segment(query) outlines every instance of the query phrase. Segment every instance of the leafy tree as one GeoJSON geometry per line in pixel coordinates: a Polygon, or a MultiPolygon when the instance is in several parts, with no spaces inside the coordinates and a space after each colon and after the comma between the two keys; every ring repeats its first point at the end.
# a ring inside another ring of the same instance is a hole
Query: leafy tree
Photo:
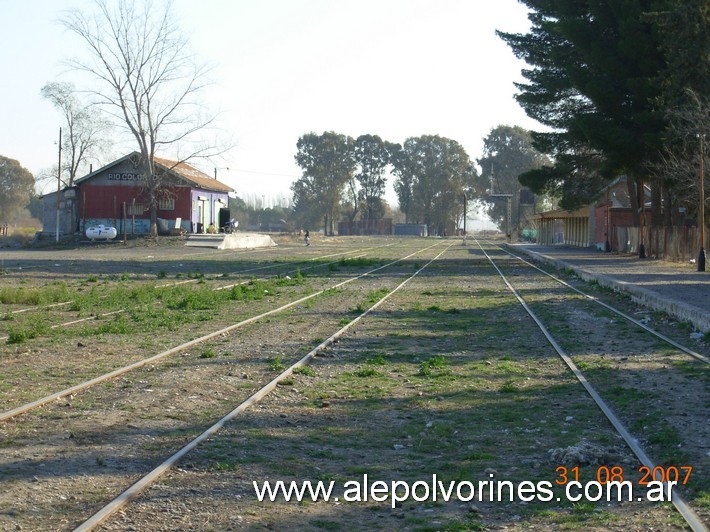
{"type": "Polygon", "coordinates": [[[44,220],[43,219],[44,211],[44,203],[41,197],[34,193],[34,189],[28,202],[27,209],[31,216],[40,221],[44,220]]]}
{"type": "MultiPolygon", "coordinates": [[[[175,10],[169,0],[159,7],[150,0],[139,2],[131,0],[95,0],[96,14],[90,14],[76,9],[68,12],[62,21],[66,28],[82,39],[89,54],[88,60],[73,59],[70,64],[80,71],[87,73],[94,81],[90,92],[97,98],[97,102],[121,125],[137,143],[150,211],[151,235],[157,236],[157,207],[167,174],[157,170],[154,160],[158,150],[185,146],[187,142],[213,122],[213,117],[204,115],[203,106],[197,98],[206,83],[207,67],[195,62],[187,47],[186,34],[179,29],[175,21],[175,10]]],[[[214,155],[218,150],[212,145],[196,148],[191,154],[179,158],[180,163],[196,156],[214,155]]]]}
{"type": "Polygon", "coordinates": [[[357,166],[355,177],[359,183],[358,200],[361,205],[360,209],[361,215],[364,219],[380,219],[384,211],[383,199],[386,185],[385,170],[390,161],[390,153],[393,145],[384,141],[377,135],[362,135],[355,140],[354,153],[354,159],[357,166]]]}
{"type": "Polygon", "coordinates": [[[662,75],[666,65],[658,29],[646,15],[669,0],[605,0],[594,2],[572,2],[565,0],[520,0],[530,8],[531,31],[527,34],[498,33],[519,58],[524,59],[532,68],[522,71],[527,83],[516,84],[521,91],[516,98],[529,116],[552,128],[552,132],[533,132],[534,147],[553,158],[554,165],[525,174],[520,181],[536,191],[556,189],[562,193],[561,205],[570,208],[590,200],[600,181],[604,183],[621,174],[626,174],[636,225],[639,221],[637,186],[648,165],[659,153],[665,121],[663,112],[657,108],[656,102],[662,95],[662,75]],[[586,182],[580,188],[574,181],[586,182]]]}
{"type": "Polygon", "coordinates": [[[294,197],[294,209],[297,219],[304,227],[316,222],[317,218],[322,217],[324,221],[324,230],[326,234],[334,234],[334,222],[345,185],[353,176],[355,165],[353,154],[354,140],[350,137],[332,132],[325,132],[321,135],[309,133],[299,138],[297,145],[296,163],[303,171],[303,175],[292,186],[294,197]]]}
{"type": "Polygon", "coordinates": [[[393,187],[398,198],[399,208],[404,215],[404,222],[409,224],[414,210],[413,189],[415,178],[415,172],[414,161],[410,160],[407,154],[401,145],[396,144],[391,152],[391,161],[393,168],[393,173],[396,177],[393,184],[393,187]]]}
{"type": "MultiPolygon", "coordinates": [[[[511,227],[519,228],[522,221],[520,202],[522,192],[525,197],[529,191],[520,184],[518,177],[525,172],[546,165],[551,165],[550,159],[534,149],[530,132],[518,126],[500,125],[493,129],[484,140],[483,156],[476,160],[482,171],[476,182],[475,195],[482,197],[492,194],[511,194],[511,227]]],[[[504,198],[497,200],[484,200],[487,205],[485,213],[502,228],[507,214],[507,205],[504,198]]],[[[529,202],[532,198],[522,198],[529,202]]]]}
{"type": "MultiPolygon", "coordinates": [[[[704,149],[707,154],[707,141],[710,137],[710,102],[707,96],[710,92],[710,34],[707,30],[710,25],[710,4],[705,0],[668,0],[661,4],[657,11],[649,13],[648,17],[657,26],[662,37],[661,47],[667,60],[666,69],[662,76],[664,97],[662,102],[669,125],[665,135],[662,160],[652,168],[657,179],[663,183],[664,224],[682,223],[677,207],[684,206],[688,213],[697,212],[699,203],[700,136],[705,136],[704,149]]],[[[705,198],[710,198],[706,189],[705,198]]],[[[654,198],[654,203],[661,203],[654,198]]]]}
{"type": "Polygon", "coordinates": [[[239,197],[228,197],[228,207],[230,210],[230,216],[239,222],[239,228],[244,228],[250,224],[253,212],[247,205],[243,199],[239,197]]]}
{"type": "Polygon", "coordinates": [[[34,180],[33,175],[16,160],[0,156],[0,222],[6,223],[12,221],[17,213],[28,205],[34,192],[34,180]]]}
{"type": "Polygon", "coordinates": [[[476,176],[474,167],[463,147],[456,141],[435,135],[408,138],[393,160],[393,171],[396,176],[395,187],[402,208],[406,210],[407,220],[424,223],[439,234],[445,234],[448,227],[458,221],[462,213],[464,192],[472,187],[476,176]]]}
{"type": "Polygon", "coordinates": [[[654,24],[660,35],[660,48],[664,53],[666,61],[665,69],[660,78],[664,95],[662,107],[672,109],[693,103],[694,95],[710,95],[710,58],[708,54],[710,47],[710,4],[705,0],[659,0],[655,10],[646,14],[645,19],[654,24]]]}
{"type": "Polygon", "coordinates": [[[65,123],[62,138],[62,159],[64,163],[61,174],[68,173],[69,178],[66,185],[72,187],[81,166],[92,159],[97,159],[98,155],[108,147],[110,143],[106,134],[110,126],[108,122],[96,112],[95,108],[78,98],[73,84],[64,82],[49,82],[42,87],[41,92],[42,96],[53,104],[63,115],[65,123]]]}

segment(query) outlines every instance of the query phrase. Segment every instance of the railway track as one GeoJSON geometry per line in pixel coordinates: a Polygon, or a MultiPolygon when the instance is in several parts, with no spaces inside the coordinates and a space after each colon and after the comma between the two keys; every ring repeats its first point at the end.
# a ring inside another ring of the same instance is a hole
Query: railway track
{"type": "Polygon", "coordinates": [[[694,358],[706,364],[710,363],[710,358],[697,352],[691,348],[684,345],[655,330],[642,321],[633,317],[619,309],[605,303],[597,297],[582,291],[572,286],[562,279],[540,268],[519,255],[513,253],[502,247],[498,246],[502,251],[549,277],[557,282],[589,300],[601,306],[622,318],[648,332],[663,341],[694,358]]]}
{"type": "MultiPolygon", "coordinates": [[[[659,475],[653,479],[663,482],[664,490],[668,493],[669,487],[662,472],[664,467],[659,467],[660,463],[652,460],[637,439],[643,435],[633,436],[625,424],[581,370],[569,354],[574,352],[578,353],[584,348],[576,338],[567,348],[563,348],[550,330],[555,318],[551,316],[547,320],[551,325],[546,325],[511,282],[511,280],[478,241],[478,246],[502,278],[506,285],[540,328],[548,341],[569,368],[636,456],[643,467],[659,475]]],[[[540,273],[570,290],[571,292],[584,298],[583,303],[590,301],[619,316],[646,332],[676,348],[684,355],[688,355],[704,364],[708,364],[708,358],[659,333],[625,313],[574,287],[517,256],[497,246],[495,247],[536,272],[540,273]]],[[[668,497],[691,529],[695,531],[707,530],[701,519],[677,492],[673,498],[668,497]]],[[[701,428],[706,420],[704,413],[697,413],[697,426],[701,428]]],[[[638,375],[636,381],[642,386],[637,386],[636,390],[645,386],[642,375],[638,375]]],[[[634,390],[627,382],[624,386],[625,390],[634,390]]],[[[585,312],[585,320],[589,319],[593,314],[585,312]]],[[[581,364],[590,365],[584,362],[583,357],[578,357],[581,364]]],[[[706,427],[704,439],[710,437],[706,427]]],[[[624,360],[628,360],[628,354],[620,357],[624,360]]],[[[566,314],[571,312],[568,306],[565,310],[566,314]]],[[[639,355],[648,358],[654,358],[650,355],[639,355]]],[[[536,285],[536,290],[539,290],[539,281],[536,285]]],[[[700,455],[695,457],[699,460],[703,458],[700,455]]],[[[700,471],[702,476],[707,471],[700,471]]],[[[663,359],[668,358],[664,353],[663,359]]],[[[524,287],[524,283],[517,283],[524,287]]]]}
{"type": "MultiPolygon", "coordinates": [[[[419,250],[386,264],[328,286],[319,288],[309,294],[265,311],[217,329],[161,352],[141,359],[130,364],[61,390],[0,413],[0,422],[30,411],[67,396],[72,396],[91,387],[129,372],[204,343],[268,317],[304,303],[325,293],[329,290],[335,290],[349,283],[410,258],[423,250],[419,250]]],[[[254,281],[242,281],[237,283],[212,287],[211,290],[226,290],[254,281]]],[[[85,321],[81,319],[59,325],[54,327],[63,327],[85,321]]],[[[113,315],[126,311],[122,309],[105,315],[113,315]]],[[[299,270],[288,270],[279,274],[292,273],[299,270]]],[[[313,267],[320,267],[327,266],[333,263],[325,263],[313,267]]],[[[332,258],[332,254],[322,258],[332,258]]],[[[248,309],[247,314],[253,314],[248,309]]]]}
{"type": "MultiPolygon", "coordinates": [[[[527,384],[525,374],[533,375],[538,372],[553,373],[553,367],[555,372],[559,371],[558,379],[564,379],[564,375],[577,381],[577,377],[559,357],[555,363],[551,357],[543,352],[547,350],[553,352],[556,358],[560,353],[542,345],[542,341],[549,341],[552,337],[552,343],[560,347],[558,341],[547,331],[543,333],[539,328],[540,322],[531,320],[526,310],[522,317],[517,309],[510,307],[510,301],[513,297],[503,282],[497,283],[491,278],[488,271],[492,268],[488,263],[488,259],[481,255],[480,260],[477,258],[464,260],[458,267],[469,275],[483,276],[484,281],[474,283],[467,298],[461,295],[461,302],[470,299],[482,299],[486,296],[490,295],[495,298],[495,307],[506,309],[501,312],[492,311],[494,321],[503,316],[507,324],[506,333],[503,337],[494,336],[494,332],[499,332],[491,327],[479,336],[475,331],[483,326],[476,317],[479,312],[488,312],[487,303],[481,303],[482,307],[477,311],[470,311],[454,307],[447,309],[443,306],[433,305],[427,309],[423,301],[431,300],[440,301],[443,293],[449,294],[453,290],[461,288],[468,289],[468,285],[462,280],[467,279],[463,273],[458,276],[448,273],[455,280],[445,284],[444,288],[439,284],[433,283],[436,289],[425,289],[410,297],[409,302],[401,296],[401,301],[396,295],[391,299],[392,310],[380,318],[381,323],[379,327],[370,322],[366,328],[370,329],[368,339],[376,337],[385,330],[399,330],[397,313],[407,314],[401,310],[408,305],[412,305],[417,313],[429,311],[437,313],[458,322],[473,321],[477,325],[473,328],[469,328],[471,324],[466,324],[466,328],[463,332],[458,330],[457,324],[451,324],[446,333],[437,336],[438,343],[448,343],[446,338],[456,335],[461,332],[466,338],[461,343],[451,342],[458,345],[445,345],[440,351],[453,359],[464,358],[459,350],[463,345],[467,357],[476,358],[472,344],[479,344],[487,353],[496,349],[504,356],[497,358],[484,357],[485,365],[477,364],[474,371],[470,371],[461,377],[472,379],[489,364],[505,366],[505,376],[513,376],[513,378],[505,382],[498,393],[505,392],[501,395],[520,393],[532,386],[527,384]],[[536,353],[527,355],[530,359],[530,363],[525,363],[515,354],[515,350],[532,344],[536,346],[536,353]],[[522,368],[526,368],[526,372],[521,374],[516,371],[518,362],[522,368]],[[513,326],[522,333],[522,338],[515,336],[513,326]],[[530,328],[531,322],[537,332],[530,328]],[[536,335],[540,336],[541,340],[537,339],[536,335]],[[509,344],[506,349],[506,342],[509,344]],[[474,266],[470,266],[473,261],[474,266]],[[500,340],[505,339],[505,343],[500,340]]],[[[244,432],[255,423],[259,426],[259,420],[271,427],[279,425],[277,420],[281,415],[285,418],[296,417],[299,410],[293,406],[282,396],[279,400],[266,398],[269,415],[254,415],[249,419],[244,421],[232,430],[233,435],[216,438],[213,447],[201,452],[199,450],[195,453],[202,456],[191,459],[187,459],[183,469],[169,474],[169,480],[153,490],[153,492],[142,497],[122,517],[115,520],[113,524],[106,525],[110,529],[119,529],[125,526],[133,526],[137,523],[145,523],[148,516],[155,515],[159,512],[170,512],[173,506],[188,509],[180,511],[182,520],[177,522],[184,523],[196,523],[195,518],[204,519],[209,519],[210,513],[206,511],[200,511],[200,505],[210,505],[209,501],[203,497],[196,503],[191,504],[184,494],[185,489],[194,494],[199,498],[200,494],[227,491],[236,499],[242,497],[246,498],[247,488],[242,481],[239,489],[231,487],[225,489],[225,477],[235,485],[239,485],[245,470],[253,474],[254,469],[260,470],[263,478],[265,474],[263,470],[274,470],[278,468],[249,467],[248,462],[239,461],[240,465],[231,476],[228,471],[222,475],[214,466],[210,467],[211,453],[216,452],[229,455],[234,453],[225,452],[229,447],[236,444],[245,445],[248,440],[243,437],[244,432]],[[191,522],[189,515],[189,511],[196,512],[191,522]],[[166,504],[166,500],[171,500],[170,505],[166,504]]],[[[558,409],[568,412],[574,415],[560,416],[560,425],[571,428],[577,425],[580,434],[585,438],[597,437],[604,441],[616,438],[621,439],[612,424],[599,420],[603,417],[597,404],[590,399],[586,403],[592,403],[585,415],[578,411],[585,402],[585,397],[600,397],[598,393],[589,394],[589,389],[584,388],[578,384],[569,384],[568,392],[574,389],[574,400],[566,399],[567,406],[563,403],[553,405],[558,409]],[[572,407],[571,411],[566,406],[572,407]]],[[[239,507],[238,523],[247,526],[257,526],[265,522],[273,526],[278,527],[280,523],[291,527],[298,518],[294,512],[289,513],[289,518],[285,521],[269,521],[265,515],[271,514],[267,507],[259,506],[258,517],[255,516],[248,520],[249,504],[233,500],[231,502],[239,507]]],[[[287,427],[272,433],[270,431],[268,443],[263,439],[257,444],[269,447],[262,454],[255,450],[249,453],[249,460],[257,460],[279,453],[279,445],[271,442],[271,440],[277,440],[285,434],[291,434],[287,427]]],[[[653,515],[651,523],[642,524],[642,518],[636,516],[642,514],[644,510],[634,510],[634,517],[622,525],[616,524],[617,527],[628,528],[643,528],[643,526],[652,526],[666,529],[659,518],[659,513],[663,515],[663,511],[657,509],[653,515]]],[[[581,304],[587,314],[590,310],[585,307],[599,307],[598,303],[591,303],[587,297],[580,297],[576,294],[577,301],[566,301],[564,306],[560,305],[559,311],[561,315],[569,314],[573,315],[581,311],[576,306],[581,304]]],[[[654,470],[653,463],[649,461],[645,462],[632,454],[629,447],[625,445],[627,455],[618,462],[616,467],[620,467],[620,463],[628,471],[634,471],[641,467],[649,467],[650,471],[654,470]]],[[[552,299],[559,300],[563,297],[553,288],[554,284],[547,283],[551,280],[547,277],[544,283],[538,279],[535,283],[524,281],[527,285],[524,290],[537,293],[552,295],[552,299]],[[534,290],[531,285],[535,285],[534,290]]],[[[682,507],[683,517],[687,522],[686,526],[690,526],[696,530],[704,530],[703,518],[698,516],[681,502],[678,506],[682,507]]],[[[338,357],[337,351],[345,352],[344,356],[351,356],[359,349],[365,350],[373,345],[375,341],[369,340],[358,344],[359,348],[347,346],[353,341],[349,338],[333,349],[337,352],[334,356],[338,357]]],[[[512,271],[514,284],[519,284],[524,274],[520,271],[519,264],[511,264],[510,256],[506,259],[502,254],[495,259],[506,263],[499,268],[512,271]]],[[[333,452],[345,443],[340,439],[334,438],[330,447],[323,448],[323,443],[320,439],[317,446],[307,444],[299,446],[299,449],[305,447],[320,453],[325,457],[326,452],[333,452]]],[[[320,389],[327,390],[330,398],[339,393],[347,394],[351,385],[350,381],[345,389],[337,389],[337,378],[331,376],[330,381],[324,384],[320,389]]],[[[307,434],[312,434],[322,421],[309,419],[304,420],[302,415],[298,420],[298,430],[307,434]]],[[[706,478],[707,470],[702,468],[703,455],[700,447],[701,454],[696,454],[690,460],[699,466],[693,474],[699,475],[700,480],[696,483],[696,487],[702,486],[702,478],[706,478]]],[[[523,416],[522,420],[527,427],[523,428],[522,434],[529,433],[536,433],[537,438],[543,439],[542,435],[530,426],[540,422],[544,427],[545,419],[532,420],[523,416]]],[[[376,415],[370,412],[364,414],[351,408],[348,412],[351,417],[347,424],[356,426],[360,423],[366,423],[362,418],[368,415],[376,415]]],[[[446,418],[446,407],[438,405],[446,404],[448,400],[444,397],[438,397],[430,402],[438,406],[434,408],[438,416],[446,418]]],[[[492,433],[497,435],[497,445],[506,447],[511,444],[505,441],[509,436],[500,433],[495,428],[487,428],[487,437],[492,433]]],[[[512,529],[516,529],[515,519],[506,521],[504,516],[499,515],[488,524],[498,524],[505,521],[512,529]]],[[[608,397],[610,387],[613,393],[619,394],[618,388],[621,381],[617,381],[605,387],[603,394],[608,397]]],[[[347,456],[351,453],[363,452],[359,445],[346,446],[346,448],[341,456],[347,456]]],[[[396,397],[394,393],[387,395],[391,402],[408,397],[409,391],[400,389],[403,397],[396,397]]],[[[428,344],[421,340],[417,340],[417,352],[425,350],[428,344]]],[[[325,422],[323,429],[333,429],[339,425],[331,420],[325,422]]],[[[661,471],[672,470],[668,462],[664,462],[660,469],[655,469],[658,475],[661,471]]],[[[397,343],[399,339],[399,333],[394,334],[390,333],[388,337],[389,342],[397,343]]],[[[316,469],[326,469],[328,462],[327,458],[322,458],[317,461],[321,467],[316,469]]],[[[339,521],[333,517],[333,521],[325,521],[333,526],[338,522],[342,524],[352,522],[348,519],[339,521]]],[[[327,367],[328,359],[318,359],[314,362],[318,366],[327,367]]],[[[589,346],[583,346],[576,338],[572,343],[578,345],[582,350],[591,352],[589,346]]],[[[692,383],[693,379],[684,374],[673,377],[692,383]]],[[[644,432],[651,433],[654,427],[645,427],[641,432],[640,438],[643,442],[644,432]]],[[[559,382],[544,389],[556,390],[553,397],[558,394],[557,388],[561,386],[559,382]]],[[[398,350],[393,346],[389,355],[395,359],[401,356],[396,354],[398,350]]],[[[506,408],[502,414],[504,426],[510,413],[506,408]]],[[[432,419],[437,419],[436,423],[440,423],[437,417],[427,418],[426,426],[430,427],[433,423],[432,419]]],[[[638,451],[639,445],[632,436],[631,441],[631,447],[638,451]]],[[[491,377],[482,388],[490,389],[494,381],[491,377]]],[[[407,331],[412,325],[410,320],[403,317],[401,321],[406,321],[405,327],[407,331]]],[[[389,374],[396,375],[406,372],[398,367],[389,374]]],[[[438,330],[443,323],[440,319],[439,322],[428,327],[438,330]]],[[[678,526],[676,520],[667,524],[668,529],[672,529],[678,526]]],[[[395,448],[405,448],[413,446],[403,442],[404,445],[395,444],[395,448]]],[[[653,399],[651,395],[640,396],[648,403],[653,399]]],[[[457,452],[441,444],[440,449],[445,449],[453,454],[457,452]]],[[[567,430],[561,430],[561,439],[567,439],[567,430]]],[[[287,511],[282,505],[276,513],[279,515],[287,511]]],[[[691,363],[704,367],[703,363],[691,359],[691,363]]],[[[494,424],[485,416],[479,416],[489,424],[494,424]]],[[[344,368],[338,368],[337,373],[348,373],[344,368]]],[[[407,418],[419,418],[410,411],[407,418]]],[[[685,353],[679,353],[678,357],[689,359],[685,353]]],[[[498,413],[499,407],[493,406],[492,412],[498,413]]],[[[397,519],[410,519],[406,516],[398,515],[397,519]]],[[[556,331],[555,335],[562,341],[562,335],[556,331]]],[[[317,479],[317,473],[311,470],[311,475],[317,479]]],[[[602,465],[596,471],[603,471],[606,466],[602,465]]],[[[375,471],[378,466],[373,464],[370,470],[375,471]]],[[[382,521],[364,521],[368,523],[382,523],[382,521]]],[[[523,306],[516,302],[517,307],[522,311],[523,306]]],[[[618,357],[621,359],[630,354],[627,350],[625,355],[618,357]]],[[[469,387],[464,385],[459,394],[469,387]]],[[[664,421],[660,415],[658,420],[659,424],[664,421]]],[[[378,415],[378,420],[374,422],[375,426],[381,421],[378,415]]],[[[706,509],[702,515],[706,518],[708,514],[706,509]]],[[[482,427],[476,426],[477,431],[483,431],[482,427]]],[[[452,269],[457,265],[453,264],[446,269],[452,269]]],[[[302,401],[301,408],[307,410],[302,401]]],[[[514,408],[523,409],[522,404],[514,408]]],[[[539,301],[532,304],[539,307],[539,301]]],[[[576,353],[572,356],[576,358],[580,355],[576,353]]],[[[538,412],[531,407],[530,412],[538,412]]],[[[551,416],[550,421],[554,420],[556,416],[551,416]]],[[[624,416],[626,422],[631,418],[624,416]]],[[[421,283],[425,275],[419,278],[421,283]]],[[[653,422],[645,421],[649,426],[653,422]]],[[[298,473],[292,474],[298,479],[298,473]]],[[[546,528],[555,528],[555,526],[546,526],[546,528]]],[[[619,424],[623,432],[623,424],[619,424]]],[[[603,319],[609,319],[606,314],[603,319]]],[[[612,462],[608,467],[614,467],[612,462]]],[[[474,303],[467,304],[475,307],[474,303]]],[[[628,393],[633,394],[631,388],[628,393]]],[[[684,442],[690,446],[691,442],[684,442]]],[[[175,514],[170,518],[177,518],[175,514]]],[[[158,523],[165,523],[161,519],[158,523]]],[[[295,523],[303,524],[299,520],[295,523]]],[[[558,286],[560,282],[554,281],[558,286]]],[[[621,451],[619,456],[625,454],[621,451]]],[[[471,439],[476,442],[476,437],[471,439]]],[[[591,469],[591,464],[586,465],[591,469]]],[[[590,369],[589,365],[584,369],[590,369]]],[[[405,383],[404,388],[409,387],[405,383]]],[[[454,435],[459,431],[453,431],[454,435]]],[[[620,460],[617,456],[614,460],[620,460]]],[[[665,514],[663,518],[669,518],[665,514]]],[[[357,523],[353,527],[358,528],[357,523]]],[[[585,319],[589,319],[588,314],[585,319]]],[[[590,381],[586,381],[588,386],[590,381]]],[[[469,423],[473,422],[469,418],[469,423]]],[[[395,518],[394,523],[398,522],[395,518]]],[[[313,521],[319,523],[322,521],[313,521]]]]}
{"type": "MultiPolygon", "coordinates": [[[[342,459],[330,461],[324,453],[342,451],[373,471],[461,462],[473,466],[488,461],[511,474],[539,475],[541,447],[562,447],[570,438],[568,431],[540,430],[546,420],[558,419],[587,439],[614,440],[613,431],[561,361],[543,344],[544,336],[503,284],[492,277],[493,269],[482,254],[447,243],[395,264],[381,258],[378,270],[347,278],[347,268],[319,281],[323,293],[280,310],[275,299],[264,303],[274,312],[239,326],[239,335],[216,329],[214,337],[74,396],[1,424],[0,473],[14,492],[0,497],[0,526],[16,522],[33,529],[109,528],[118,529],[201,528],[250,527],[265,523],[280,526],[272,515],[289,514],[288,525],[310,525],[281,504],[276,514],[263,506],[252,516],[244,489],[245,471],[275,471],[289,453],[275,443],[294,430],[303,437],[289,444],[320,456],[305,463],[290,457],[287,477],[343,465],[342,459]],[[338,437],[346,427],[361,427],[378,437],[338,437]],[[238,467],[215,468],[214,460],[228,460],[242,448],[238,467]],[[209,492],[223,494],[203,500],[197,476],[209,492]],[[360,394],[378,407],[358,410],[360,394]],[[111,497],[128,507],[100,509],[111,497]],[[553,397],[563,389],[570,399],[541,401],[541,397],[553,397]],[[376,442],[386,436],[396,441],[385,450],[376,442]],[[534,434],[535,442],[517,442],[525,434],[534,434]],[[255,406],[265,387],[273,392],[255,406]],[[316,375],[300,370],[308,360],[316,375]],[[506,448],[511,455],[495,455],[497,448],[506,448]],[[153,471],[154,478],[142,481],[146,471],[153,471]],[[234,408],[237,396],[248,404],[234,408]],[[460,430],[443,430],[450,423],[460,430]],[[310,433],[322,435],[311,443],[310,433]],[[133,482],[135,491],[122,491],[133,482]],[[225,515],[234,507],[239,515],[225,515]],[[218,510],[221,498],[228,505],[218,510]],[[26,506],[17,500],[26,495],[26,506]]],[[[600,337],[576,338],[564,328],[549,333],[582,371],[590,371],[589,382],[600,385],[600,397],[616,394],[639,376],[611,379],[623,363],[667,364],[666,376],[700,394],[706,393],[677,359],[706,366],[685,354],[654,353],[658,341],[609,339],[602,350],[600,337]],[[646,345],[642,353],[631,352],[631,346],[646,345]]],[[[530,278],[518,260],[497,252],[494,259],[531,308],[553,324],[567,320],[579,326],[594,319],[590,307],[599,307],[606,324],[612,312],[580,295],[563,295],[558,280],[530,278]]],[[[415,508],[386,515],[358,515],[353,525],[415,523],[415,508]]],[[[507,520],[495,505],[487,505],[473,517],[483,524],[507,520]]],[[[467,509],[459,516],[455,505],[434,510],[439,519],[473,519],[467,509]]],[[[629,392],[657,414],[655,395],[629,392]]],[[[640,442],[656,428],[644,417],[647,428],[635,428],[640,442]]],[[[620,416],[622,423],[638,425],[635,411],[620,416]]],[[[708,473],[698,461],[694,476],[708,473]]],[[[690,453],[686,460],[703,458],[690,453]]],[[[665,446],[652,444],[654,452],[665,446]]]]}
{"type": "MultiPolygon", "coordinates": [[[[342,273],[343,279],[323,289],[314,292],[267,311],[203,336],[192,341],[107,374],[33,402],[3,413],[2,418],[7,421],[3,427],[3,440],[12,442],[22,434],[31,433],[38,429],[32,427],[42,426],[40,440],[67,440],[71,444],[93,438],[77,432],[64,433],[67,411],[62,412],[62,405],[59,404],[51,409],[42,409],[33,417],[30,412],[61,397],[68,397],[64,408],[70,408],[69,421],[81,411],[81,419],[92,415],[93,407],[83,407],[83,401],[92,401],[92,397],[103,394],[105,390],[97,390],[95,394],[86,390],[110,379],[114,380],[129,372],[144,369],[143,375],[161,371],[166,367],[174,373],[178,372],[181,376],[174,378],[175,383],[189,382],[191,373],[197,370],[192,366],[213,366],[211,370],[214,374],[214,380],[223,381],[225,377],[223,371],[233,366],[249,368],[252,364],[259,367],[253,373],[250,369],[248,374],[240,373],[238,377],[227,376],[227,382],[219,383],[229,389],[236,383],[240,389],[244,386],[247,391],[259,389],[260,382],[267,378],[272,371],[268,367],[273,367],[277,362],[265,362],[262,354],[232,352],[225,354],[221,353],[220,344],[236,329],[248,329],[239,337],[262,338],[269,341],[272,348],[278,352],[284,351],[284,358],[295,356],[289,349],[297,351],[304,348],[303,342],[298,342],[294,345],[284,349],[288,342],[284,341],[284,335],[289,336],[294,330],[305,328],[309,331],[302,334],[306,347],[312,340],[307,339],[323,330],[332,330],[333,326],[349,315],[351,300],[340,301],[333,309],[329,296],[343,290],[348,286],[359,281],[363,286],[355,290],[354,294],[367,290],[371,282],[361,280],[371,278],[383,270],[394,271],[382,279],[374,282],[392,286],[399,276],[411,270],[411,263],[404,266],[398,264],[431,248],[433,244],[426,244],[426,246],[409,252],[404,256],[362,273],[352,274],[342,273]],[[264,332],[264,327],[257,323],[273,319],[279,314],[286,314],[290,308],[292,313],[301,314],[323,306],[327,309],[322,312],[332,313],[332,318],[325,320],[319,320],[318,324],[301,323],[290,325],[290,332],[273,335],[264,332]],[[159,364],[159,360],[193,348],[211,340],[213,347],[205,348],[201,354],[194,352],[184,353],[182,360],[167,364],[159,364]],[[20,418],[12,419],[21,414],[27,414],[20,418]],[[65,418],[60,421],[54,419],[55,415],[59,418],[65,418]],[[59,414],[55,413],[58,406],[59,414]],[[213,356],[218,361],[212,361],[213,356]],[[224,359],[228,356],[229,360],[224,359]]],[[[112,395],[117,391],[113,384],[108,386],[108,394],[112,399],[101,400],[99,409],[111,411],[124,397],[126,389],[133,386],[132,378],[123,377],[117,395],[112,395]]],[[[212,406],[203,408],[223,408],[232,403],[232,398],[223,392],[217,392],[217,398],[204,399],[212,406]],[[215,399],[219,406],[212,404],[215,399]]],[[[16,470],[12,462],[5,453],[3,476],[12,476],[16,470]]],[[[171,386],[163,386],[161,390],[162,396],[172,397],[171,386]]],[[[106,420],[100,418],[89,421],[89,425],[102,426],[106,420]]],[[[193,400],[205,394],[198,389],[192,397],[193,400]]],[[[143,388],[144,381],[138,381],[137,388],[143,388]]],[[[153,393],[154,388],[150,386],[145,393],[153,393]]],[[[97,459],[97,463],[105,464],[104,459],[97,459]]],[[[87,468],[89,470],[97,464],[90,463],[87,468]]],[[[163,405],[157,404],[153,408],[162,409],[163,405]]],[[[203,414],[208,417],[215,415],[209,413],[203,414]]],[[[144,434],[139,434],[136,438],[141,439],[144,434]]],[[[172,415],[180,417],[179,412],[172,415]]],[[[184,384],[175,384],[181,386],[188,386],[184,384]]],[[[177,442],[182,439],[178,435],[177,442]]],[[[38,466],[44,467],[46,462],[38,466]]],[[[45,474],[46,469],[40,473],[45,474]]],[[[130,410],[130,405],[125,407],[130,410]]],[[[109,418],[115,417],[109,414],[109,418]]],[[[182,429],[176,429],[177,433],[182,429]]],[[[82,425],[86,426],[83,420],[82,425]]]]}

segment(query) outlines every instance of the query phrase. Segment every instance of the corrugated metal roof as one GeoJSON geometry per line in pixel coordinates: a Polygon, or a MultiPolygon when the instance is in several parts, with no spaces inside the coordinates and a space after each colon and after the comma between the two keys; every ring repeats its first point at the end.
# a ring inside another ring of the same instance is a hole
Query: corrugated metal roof
{"type": "MultiPolygon", "coordinates": [[[[235,190],[223,183],[198,170],[185,162],[179,162],[157,157],[154,157],[154,162],[188,182],[190,184],[199,188],[221,192],[232,192],[235,190]]],[[[75,185],[83,182],[132,157],[138,157],[141,155],[137,152],[133,152],[112,162],[97,170],[79,179],[75,180],[75,185]]]]}
{"type": "Polygon", "coordinates": [[[190,183],[204,189],[226,192],[233,192],[232,188],[214,178],[213,178],[184,162],[179,162],[157,157],[154,157],[154,162],[178,175],[190,183]]]}

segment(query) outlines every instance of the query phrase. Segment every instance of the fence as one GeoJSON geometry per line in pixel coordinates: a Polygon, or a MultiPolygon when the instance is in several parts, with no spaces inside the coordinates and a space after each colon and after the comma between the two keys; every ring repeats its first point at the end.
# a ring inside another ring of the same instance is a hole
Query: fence
{"type": "Polygon", "coordinates": [[[9,233],[9,225],[7,224],[0,224],[0,236],[7,236],[9,233]]]}
{"type": "MultiPolygon", "coordinates": [[[[699,241],[698,228],[694,226],[683,226],[679,227],[643,227],[643,241],[645,248],[645,254],[650,257],[654,257],[672,261],[685,262],[697,258],[699,251],[699,241]]],[[[639,253],[640,229],[636,227],[616,227],[614,233],[614,240],[613,249],[622,253],[639,253]]],[[[705,240],[704,248],[707,252],[709,245],[709,233],[706,229],[704,236],[705,240]]]]}

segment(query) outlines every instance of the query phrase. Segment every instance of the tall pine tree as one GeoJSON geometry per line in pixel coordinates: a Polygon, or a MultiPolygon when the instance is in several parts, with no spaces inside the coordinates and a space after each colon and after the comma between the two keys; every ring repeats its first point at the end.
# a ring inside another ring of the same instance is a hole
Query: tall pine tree
{"type": "Polygon", "coordinates": [[[520,0],[530,9],[531,31],[527,34],[498,33],[519,58],[524,59],[532,68],[522,71],[527,83],[516,84],[521,91],[516,97],[527,114],[553,130],[533,133],[535,148],[552,157],[556,164],[523,174],[521,182],[536,191],[561,191],[561,205],[570,209],[590,200],[604,184],[621,174],[626,174],[637,225],[639,220],[637,186],[645,175],[648,164],[658,157],[665,123],[663,110],[657,106],[662,94],[661,78],[667,68],[658,27],[648,16],[664,0],[608,0],[586,1],[552,0],[520,0]]]}

